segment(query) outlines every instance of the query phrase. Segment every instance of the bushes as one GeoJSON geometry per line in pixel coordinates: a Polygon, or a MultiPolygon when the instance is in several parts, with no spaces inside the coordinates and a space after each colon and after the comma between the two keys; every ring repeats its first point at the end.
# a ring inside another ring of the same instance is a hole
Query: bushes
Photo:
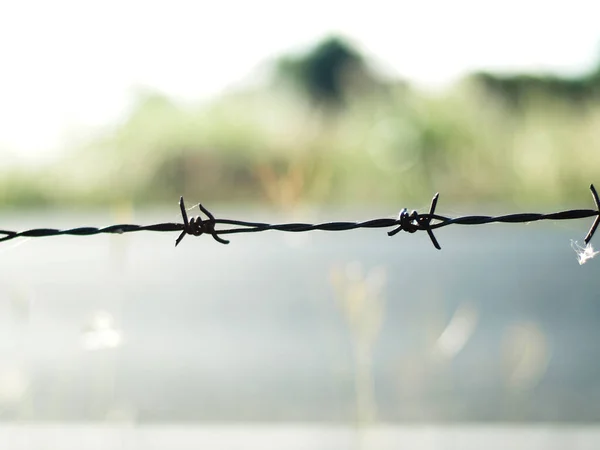
{"type": "Polygon", "coordinates": [[[397,96],[391,84],[385,97],[362,96],[351,99],[345,107],[333,113],[311,107],[297,92],[270,88],[226,95],[210,104],[185,106],[163,99],[143,99],[132,112],[129,119],[102,136],[97,137],[53,167],[45,168],[43,173],[20,172],[2,179],[2,203],[109,202],[126,199],[141,203],[174,201],[183,193],[193,201],[268,201],[284,208],[301,202],[354,203],[425,201],[435,190],[456,201],[483,201],[517,197],[534,201],[563,199],[580,192],[595,179],[600,162],[600,141],[596,136],[600,125],[600,104],[591,102],[584,108],[546,96],[533,97],[516,113],[501,101],[482,92],[479,86],[466,82],[436,97],[402,87],[397,96]]]}

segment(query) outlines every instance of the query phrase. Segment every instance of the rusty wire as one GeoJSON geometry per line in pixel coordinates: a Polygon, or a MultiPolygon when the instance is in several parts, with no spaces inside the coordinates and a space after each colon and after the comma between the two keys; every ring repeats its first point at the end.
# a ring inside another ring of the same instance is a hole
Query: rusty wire
{"type": "Polygon", "coordinates": [[[102,228],[92,227],[82,227],[62,230],[50,228],[39,228],[19,232],[0,230],[0,242],[20,237],[42,237],[64,235],[87,236],[101,234],[118,234],[142,231],[169,232],[181,232],[175,243],[176,247],[187,234],[197,236],[209,234],[219,243],[226,244],[230,242],[220,236],[229,234],[257,232],[272,230],[288,232],[304,232],[316,230],[329,231],[344,231],[362,228],[394,228],[387,234],[391,237],[401,231],[412,233],[425,230],[435,248],[442,249],[432,230],[451,225],[480,225],[492,223],[524,223],[545,220],[569,220],[596,217],[584,240],[588,245],[600,223],[600,202],[597,191],[592,183],[590,189],[597,209],[577,209],[545,214],[541,213],[520,213],[497,216],[476,215],[450,218],[435,213],[439,194],[435,194],[432,200],[429,213],[423,214],[413,211],[409,213],[407,209],[403,209],[397,218],[386,218],[374,219],[361,222],[329,222],[317,224],[297,223],[273,224],[224,219],[216,219],[202,204],[197,205],[207,218],[195,217],[188,219],[183,198],[179,202],[183,223],[164,223],[149,225],[134,225],[128,224],[114,225],[102,228]],[[217,225],[227,225],[231,228],[217,229],[217,225]]]}

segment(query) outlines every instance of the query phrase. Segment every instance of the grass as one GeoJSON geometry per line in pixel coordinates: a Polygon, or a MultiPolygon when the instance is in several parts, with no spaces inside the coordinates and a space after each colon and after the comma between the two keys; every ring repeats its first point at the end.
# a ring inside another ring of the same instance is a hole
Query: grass
{"type": "Polygon", "coordinates": [[[349,98],[345,109],[334,111],[313,108],[304,97],[291,91],[269,89],[227,94],[208,104],[182,105],[156,94],[142,97],[126,121],[66,153],[62,161],[41,171],[10,171],[0,178],[0,203],[6,205],[65,204],[101,204],[132,200],[135,204],[171,202],[182,194],[195,201],[268,202],[286,209],[302,203],[394,203],[425,199],[437,190],[454,201],[490,201],[519,199],[526,202],[565,201],[581,193],[596,179],[600,165],[600,105],[593,103],[576,107],[548,97],[534,97],[517,113],[482,92],[466,81],[441,94],[433,95],[391,86],[385,93],[368,93],[349,98]]]}

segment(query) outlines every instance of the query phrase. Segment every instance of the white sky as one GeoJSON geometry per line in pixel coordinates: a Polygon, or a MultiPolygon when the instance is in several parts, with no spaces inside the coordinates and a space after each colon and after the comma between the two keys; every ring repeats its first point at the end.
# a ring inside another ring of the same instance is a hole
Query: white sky
{"type": "Polygon", "coordinates": [[[591,66],[600,54],[600,2],[589,0],[551,1],[389,0],[352,1],[322,0],[283,1],[271,0],[230,1],[74,0],[0,0],[0,155],[7,162],[6,150],[25,159],[39,159],[53,154],[71,131],[113,122],[125,113],[134,86],[149,86],[179,98],[192,100],[212,95],[247,76],[263,61],[279,53],[304,47],[331,33],[338,33],[350,38],[363,50],[391,71],[425,86],[440,86],[473,69],[557,71],[564,73],[582,72],[591,66]]]}

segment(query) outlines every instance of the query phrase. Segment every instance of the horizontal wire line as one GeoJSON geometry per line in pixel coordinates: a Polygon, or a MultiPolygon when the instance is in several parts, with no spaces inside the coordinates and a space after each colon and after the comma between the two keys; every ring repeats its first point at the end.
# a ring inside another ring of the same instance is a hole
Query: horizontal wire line
{"type": "Polygon", "coordinates": [[[198,207],[209,218],[194,217],[189,220],[182,196],[179,200],[183,223],[174,223],[170,222],[147,225],[119,224],[101,228],[93,227],[83,227],[67,229],[44,228],[32,229],[20,232],[0,230],[0,242],[22,237],[43,237],[64,235],[87,236],[102,234],[119,234],[143,231],[164,232],[180,232],[175,245],[179,244],[187,234],[198,236],[209,233],[218,242],[225,244],[230,243],[219,235],[259,232],[271,230],[286,232],[331,231],[348,231],[363,228],[367,229],[388,228],[395,227],[387,234],[392,236],[401,231],[412,233],[419,231],[426,231],[435,247],[442,249],[432,231],[450,225],[480,225],[494,223],[524,223],[545,220],[570,220],[596,217],[584,240],[588,244],[600,223],[600,202],[596,189],[590,184],[590,189],[597,209],[576,209],[551,213],[520,213],[497,216],[474,215],[452,218],[435,214],[439,193],[433,197],[429,213],[420,214],[416,211],[409,212],[404,208],[396,219],[382,218],[358,222],[346,221],[313,224],[307,223],[292,223],[274,224],[226,219],[217,219],[199,203],[198,207]],[[216,225],[225,225],[233,228],[217,229],[216,225]]]}

